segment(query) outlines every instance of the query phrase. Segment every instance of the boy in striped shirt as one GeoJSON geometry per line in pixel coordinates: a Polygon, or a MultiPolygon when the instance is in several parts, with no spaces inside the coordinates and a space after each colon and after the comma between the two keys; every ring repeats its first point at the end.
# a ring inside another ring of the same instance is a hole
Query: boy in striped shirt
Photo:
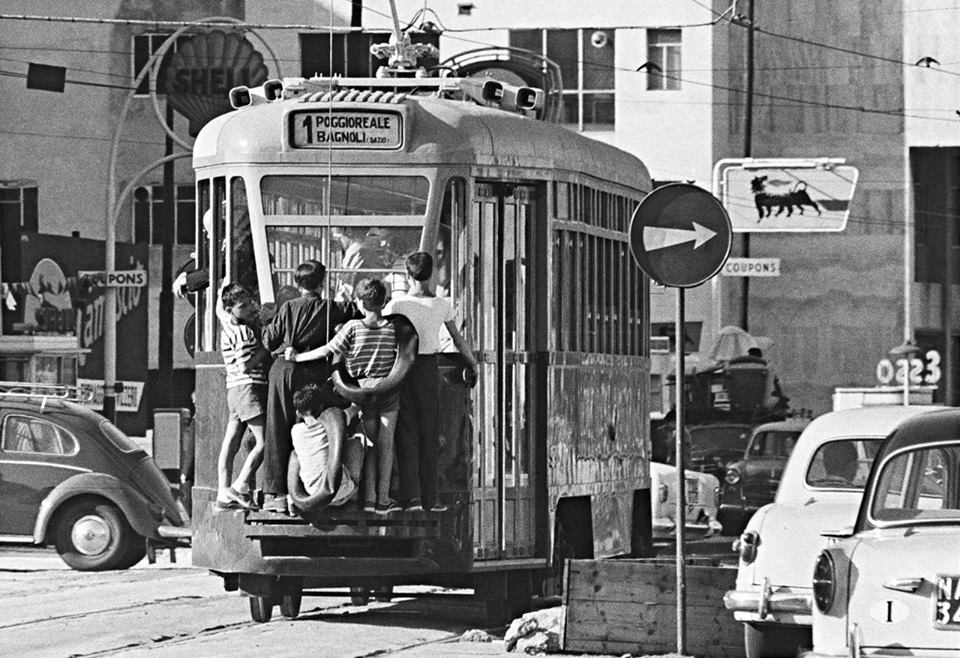
{"type": "Polygon", "coordinates": [[[221,325],[220,345],[226,372],[226,388],[229,417],[218,460],[218,492],[215,505],[221,509],[253,508],[249,495],[246,491],[248,480],[262,462],[267,387],[266,364],[269,354],[260,341],[258,318],[259,306],[248,289],[236,282],[223,286],[217,310],[221,325]],[[230,478],[234,460],[247,427],[256,441],[231,485],[230,478]]]}
{"type": "MultiPolygon", "coordinates": [[[[288,360],[300,362],[344,354],[347,372],[357,380],[361,388],[370,388],[390,373],[396,358],[396,338],[393,326],[381,313],[386,301],[387,293],[384,284],[380,280],[366,279],[359,282],[355,290],[355,294],[365,318],[349,320],[327,345],[301,353],[289,346],[284,354],[288,360]]],[[[364,511],[386,514],[400,510],[399,506],[388,496],[394,460],[394,435],[399,404],[399,394],[395,391],[360,406],[365,434],[373,446],[364,461],[364,511]]]]}

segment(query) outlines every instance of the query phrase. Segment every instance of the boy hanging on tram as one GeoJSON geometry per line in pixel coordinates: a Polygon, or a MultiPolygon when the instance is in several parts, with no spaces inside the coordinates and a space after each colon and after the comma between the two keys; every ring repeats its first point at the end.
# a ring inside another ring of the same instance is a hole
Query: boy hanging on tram
{"type": "MultiPolygon", "coordinates": [[[[348,321],[328,344],[309,351],[299,352],[293,347],[287,347],[284,354],[286,359],[296,363],[326,358],[344,353],[347,372],[356,379],[363,390],[373,388],[391,373],[397,356],[396,335],[393,324],[380,313],[386,303],[387,289],[380,280],[364,279],[356,286],[356,296],[364,314],[363,319],[348,321]]],[[[364,511],[385,515],[402,509],[390,497],[389,492],[394,461],[394,435],[399,404],[399,394],[395,391],[382,396],[373,396],[361,405],[361,416],[365,433],[372,445],[364,461],[364,511]]]]}
{"type": "Polygon", "coordinates": [[[417,357],[408,375],[407,384],[400,390],[400,408],[397,424],[397,445],[400,488],[399,495],[405,511],[419,511],[424,509],[437,512],[446,510],[438,495],[439,417],[440,384],[438,355],[441,351],[440,338],[441,327],[445,327],[458,351],[465,357],[475,378],[478,365],[470,348],[456,327],[453,305],[449,298],[436,296],[430,283],[433,272],[433,258],[428,252],[416,252],[407,257],[405,263],[409,285],[408,291],[388,304],[385,313],[400,313],[410,320],[419,335],[419,348],[417,357]]]}
{"type": "Polygon", "coordinates": [[[326,267],[318,261],[309,259],[298,266],[294,276],[300,296],[281,303],[274,318],[264,327],[263,342],[267,349],[282,357],[275,360],[270,370],[267,406],[267,440],[264,455],[263,489],[265,496],[264,509],[284,513],[293,511],[287,496],[287,469],[292,446],[290,431],[297,419],[293,401],[293,393],[308,383],[314,382],[320,385],[326,408],[331,407],[330,411],[321,413],[321,419],[334,424],[344,423],[341,409],[350,403],[337,395],[328,381],[331,371],[330,363],[326,360],[301,364],[282,358],[284,348],[305,352],[313,350],[331,339],[337,326],[355,315],[354,310],[344,303],[332,302],[323,298],[326,267]]]}
{"type": "Polygon", "coordinates": [[[222,326],[220,345],[226,372],[226,383],[229,418],[218,457],[218,491],[215,504],[218,509],[254,508],[248,489],[248,482],[261,464],[263,451],[267,384],[266,367],[271,354],[261,345],[258,317],[259,306],[248,289],[236,282],[224,286],[218,301],[216,311],[222,326]],[[234,481],[230,482],[233,462],[247,427],[251,432],[255,441],[234,481]]]}
{"type": "Polygon", "coordinates": [[[294,425],[291,431],[293,449],[288,477],[288,489],[297,509],[302,512],[310,512],[328,507],[340,507],[354,499],[358,489],[364,458],[364,449],[361,436],[348,436],[345,427],[336,426],[330,427],[319,418],[326,408],[323,394],[319,384],[309,383],[294,393],[293,402],[301,421],[294,425]]]}

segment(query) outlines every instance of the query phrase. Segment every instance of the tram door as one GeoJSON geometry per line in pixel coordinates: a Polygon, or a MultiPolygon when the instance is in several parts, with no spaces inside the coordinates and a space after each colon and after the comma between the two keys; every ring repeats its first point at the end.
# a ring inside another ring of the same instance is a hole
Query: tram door
{"type": "Polygon", "coordinates": [[[537,188],[493,183],[476,184],[472,212],[476,312],[473,336],[478,336],[481,374],[475,409],[474,510],[474,553],[477,560],[531,557],[535,554],[537,515],[536,438],[544,432],[537,391],[543,391],[543,366],[535,356],[541,348],[545,313],[538,313],[545,301],[545,268],[541,264],[544,241],[537,234],[547,222],[537,220],[537,188]]]}

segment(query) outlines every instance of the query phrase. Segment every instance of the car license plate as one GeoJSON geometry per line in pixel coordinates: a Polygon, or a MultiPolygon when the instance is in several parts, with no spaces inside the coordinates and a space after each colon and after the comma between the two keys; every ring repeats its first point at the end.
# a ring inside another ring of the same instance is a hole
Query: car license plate
{"type": "Polygon", "coordinates": [[[936,588],[936,609],[934,625],[936,628],[960,630],[960,575],[946,575],[938,574],[936,588]]]}

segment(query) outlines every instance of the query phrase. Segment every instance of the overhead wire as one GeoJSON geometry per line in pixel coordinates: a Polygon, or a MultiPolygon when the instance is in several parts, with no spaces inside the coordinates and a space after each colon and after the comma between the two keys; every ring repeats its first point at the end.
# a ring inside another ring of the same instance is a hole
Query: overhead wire
{"type": "MultiPolygon", "coordinates": [[[[931,117],[913,113],[908,113],[907,109],[878,108],[834,103],[755,92],[756,95],[775,101],[788,103],[798,106],[806,106],[899,116],[924,120],[955,121],[953,117],[931,117]]],[[[131,19],[89,19],[77,17],[53,17],[0,15],[0,19],[39,20],[92,23],[171,26],[176,25],[220,25],[216,23],[198,23],[186,21],[158,21],[131,19]]],[[[813,46],[836,50],[869,59],[906,66],[914,66],[903,60],[854,50],[783,34],[755,27],[755,30],[774,37],[787,39],[813,46]]],[[[321,28],[317,26],[290,24],[261,24],[244,25],[244,29],[278,29],[285,28],[294,29],[325,29],[328,33],[356,31],[363,29],[343,26],[327,26],[321,28]]],[[[707,83],[684,76],[672,76],[676,81],[701,86],[705,86],[728,92],[743,94],[745,90],[716,83],[707,83]]],[[[730,9],[721,13],[711,10],[716,17],[712,22],[682,25],[678,27],[697,27],[714,26],[730,9]]],[[[448,38],[486,47],[494,46],[488,42],[456,36],[449,36],[448,38]]],[[[361,10],[382,17],[391,19],[391,15],[363,4],[361,10]]],[[[503,30],[508,28],[474,28],[459,30],[443,30],[444,35],[449,32],[458,33],[482,30],[503,30]]],[[[626,67],[608,67],[596,64],[594,68],[632,72],[626,67]]],[[[924,67],[925,70],[939,71],[959,76],[960,73],[933,68],[924,67]]],[[[410,22],[411,26],[418,17],[425,13],[424,9],[419,9],[410,22]]],[[[936,108],[919,108],[910,112],[936,111],[936,108]]],[[[700,69],[715,72],[726,70],[734,72],[738,69],[715,69],[700,69]]],[[[70,83],[98,86],[94,83],[83,83],[78,80],[70,83]]],[[[559,58],[559,63],[569,63],[573,61],[559,58]]],[[[943,111],[949,111],[956,108],[944,108],[943,111]]],[[[738,22],[731,21],[731,25],[739,25],[738,22]]],[[[224,24],[235,28],[236,24],[224,24]]],[[[808,67],[814,71],[820,67],[808,67]]],[[[645,99],[644,103],[656,102],[645,99]]],[[[345,3],[352,0],[340,0],[345,3]]],[[[780,70],[775,67],[768,70],[780,70]]],[[[117,74],[103,73],[112,76],[117,74]]],[[[624,25],[617,29],[625,29],[624,25]]],[[[767,70],[762,67],[757,70],[767,70]]]]}

